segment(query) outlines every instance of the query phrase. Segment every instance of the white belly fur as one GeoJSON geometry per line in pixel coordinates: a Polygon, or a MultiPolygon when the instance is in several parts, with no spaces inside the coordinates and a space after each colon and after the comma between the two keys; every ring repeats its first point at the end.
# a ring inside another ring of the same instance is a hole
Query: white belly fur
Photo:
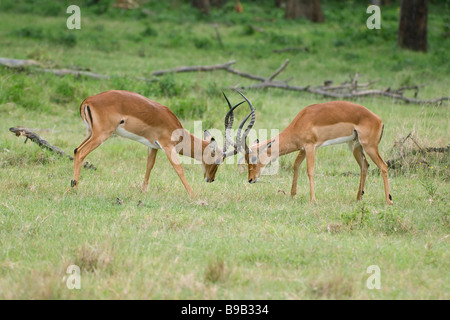
{"type": "Polygon", "coordinates": [[[150,148],[155,149],[160,149],[160,146],[151,142],[145,138],[143,137],[130,132],[124,129],[123,127],[119,126],[116,130],[115,132],[120,136],[132,140],[139,142],[145,145],[150,148]]]}
{"type": "Polygon", "coordinates": [[[353,141],[356,137],[356,135],[355,130],[352,135],[343,137],[341,137],[325,141],[325,142],[320,145],[316,146],[316,148],[323,147],[331,145],[339,144],[348,142],[353,141]]]}

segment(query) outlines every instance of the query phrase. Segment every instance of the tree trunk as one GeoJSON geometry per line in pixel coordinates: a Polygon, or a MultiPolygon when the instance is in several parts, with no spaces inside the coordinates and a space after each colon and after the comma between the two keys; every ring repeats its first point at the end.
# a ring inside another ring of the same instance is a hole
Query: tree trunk
{"type": "Polygon", "coordinates": [[[210,1],[208,0],[192,0],[191,2],[192,6],[198,9],[202,12],[208,14],[210,13],[210,1]]]}
{"type": "Polygon", "coordinates": [[[398,44],[400,47],[416,51],[420,51],[427,52],[427,25],[428,5],[427,0],[403,0],[401,3],[401,7],[399,28],[398,35],[398,44]]]}
{"type": "Polygon", "coordinates": [[[316,22],[323,22],[324,18],[320,2],[320,0],[287,0],[285,18],[288,19],[306,18],[311,21],[316,22]]]}

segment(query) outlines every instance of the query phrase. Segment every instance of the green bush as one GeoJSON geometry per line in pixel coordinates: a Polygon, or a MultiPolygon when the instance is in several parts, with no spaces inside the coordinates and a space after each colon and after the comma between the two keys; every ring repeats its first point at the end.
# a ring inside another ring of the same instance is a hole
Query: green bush
{"type": "Polygon", "coordinates": [[[139,34],[144,37],[155,37],[159,34],[158,33],[155,28],[154,28],[151,26],[146,26],[146,28],[139,34]]]}
{"type": "Polygon", "coordinates": [[[206,38],[199,38],[195,37],[197,38],[193,38],[192,41],[197,49],[207,49],[211,48],[212,44],[212,42],[210,39],[206,38]]]}
{"type": "Polygon", "coordinates": [[[0,103],[7,103],[12,102],[26,109],[35,110],[41,110],[45,112],[49,110],[49,106],[41,105],[41,96],[43,92],[40,86],[36,86],[35,79],[22,74],[14,74],[8,78],[8,83],[5,83],[0,93],[0,103]]]}
{"type": "Polygon", "coordinates": [[[161,95],[169,97],[176,96],[180,95],[184,88],[175,81],[175,78],[173,74],[169,74],[167,75],[162,77],[160,81],[158,82],[161,94],[161,95]]]}
{"type": "Polygon", "coordinates": [[[201,119],[204,114],[206,110],[206,101],[202,101],[198,99],[192,98],[185,98],[181,99],[177,99],[173,100],[173,104],[170,105],[171,110],[176,114],[176,116],[182,119],[201,119]]]}
{"type": "Polygon", "coordinates": [[[363,202],[361,206],[353,211],[349,212],[342,212],[341,215],[341,219],[343,223],[351,228],[351,229],[356,228],[370,227],[372,224],[372,216],[367,208],[363,202]]]}
{"type": "Polygon", "coordinates": [[[39,40],[44,38],[44,32],[42,28],[43,27],[35,26],[26,26],[16,30],[15,35],[21,37],[34,39],[38,39],[39,40]]]}
{"type": "Polygon", "coordinates": [[[399,211],[395,208],[389,208],[383,211],[378,214],[379,222],[379,226],[382,231],[388,235],[398,233],[406,233],[412,229],[409,223],[405,218],[405,214],[399,211]]]}

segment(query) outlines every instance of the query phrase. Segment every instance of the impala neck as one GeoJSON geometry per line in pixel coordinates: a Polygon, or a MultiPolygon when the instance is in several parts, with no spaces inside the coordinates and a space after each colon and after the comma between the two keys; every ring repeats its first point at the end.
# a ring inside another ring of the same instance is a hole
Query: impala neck
{"type": "Polygon", "coordinates": [[[271,146],[271,148],[267,149],[267,154],[271,161],[272,161],[279,157],[290,153],[298,150],[298,146],[286,132],[284,129],[280,134],[264,142],[258,144],[258,148],[264,148],[272,141],[274,141],[271,146]],[[278,150],[278,152],[275,151],[278,150]]]}
{"type": "Polygon", "coordinates": [[[185,135],[177,150],[179,154],[190,157],[196,160],[201,161],[203,160],[203,154],[205,149],[209,144],[209,142],[195,136],[187,131],[186,131],[185,135]]]}

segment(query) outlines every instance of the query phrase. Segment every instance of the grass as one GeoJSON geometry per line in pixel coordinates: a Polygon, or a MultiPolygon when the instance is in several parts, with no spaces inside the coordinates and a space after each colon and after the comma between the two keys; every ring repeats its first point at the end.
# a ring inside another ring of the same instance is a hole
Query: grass
{"type": "MultiPolygon", "coordinates": [[[[281,158],[279,174],[263,177],[257,185],[250,185],[234,165],[221,166],[215,183],[204,184],[200,165],[184,165],[186,177],[198,196],[191,200],[164,155],[158,154],[147,195],[140,192],[147,152],[143,146],[120,138],[112,138],[87,157],[99,170],[83,170],[79,190],[69,189],[73,164],[10,134],[8,127],[20,125],[36,129],[40,135],[69,153],[86,137],[79,114],[79,103],[88,96],[111,89],[124,89],[138,92],[171,107],[186,128],[194,130],[194,121],[203,120],[202,127],[222,129],[226,106],[220,93],[223,89],[234,102],[238,98],[226,88],[242,80],[226,73],[176,74],[149,82],[137,80],[153,71],[182,65],[209,64],[237,60],[236,69],[268,76],[288,57],[292,62],[279,79],[294,77],[293,83],[317,85],[330,78],[339,84],[357,71],[362,79],[379,79],[379,88],[425,83],[419,94],[422,99],[448,95],[448,42],[443,31],[448,7],[430,4],[429,34],[430,51],[426,54],[404,51],[396,48],[397,7],[383,9],[382,31],[365,31],[365,5],[324,1],[326,24],[317,25],[304,21],[284,21],[279,11],[244,2],[245,14],[216,10],[204,18],[186,4],[177,7],[175,2],[145,2],[145,6],[154,12],[149,18],[133,10],[129,12],[80,4],[82,8],[82,30],[68,32],[64,5],[41,5],[37,13],[28,10],[27,1],[1,2],[0,57],[34,59],[48,67],[78,67],[113,76],[110,80],[52,76],[29,70],[20,73],[0,67],[0,230],[0,299],[419,299],[449,299],[449,182],[448,158],[432,158],[428,165],[408,167],[400,172],[389,172],[394,206],[385,207],[381,176],[376,172],[369,174],[363,201],[354,202],[359,181],[357,164],[345,145],[316,150],[316,205],[310,205],[305,165],[301,167],[297,197],[289,197],[295,153],[281,158]],[[67,267],[74,264],[81,268],[81,290],[69,290],[64,284],[67,267]],[[366,286],[368,266],[379,265],[381,272],[381,290],[369,290],[366,286]],[[310,52],[272,54],[272,50],[292,45],[307,46],[310,52]],[[219,47],[211,22],[218,22],[224,48],[219,47]],[[248,21],[264,29],[266,34],[248,32],[248,21]],[[353,8],[360,8],[361,15],[352,14],[353,8]]],[[[448,105],[409,105],[382,98],[367,98],[356,100],[384,118],[385,130],[380,147],[385,160],[396,156],[396,142],[412,131],[423,146],[446,146],[450,141],[448,105]]],[[[256,129],[283,129],[304,106],[327,100],[310,94],[267,90],[246,92],[257,109],[256,129]]],[[[243,109],[236,116],[243,118],[243,109]]]]}

